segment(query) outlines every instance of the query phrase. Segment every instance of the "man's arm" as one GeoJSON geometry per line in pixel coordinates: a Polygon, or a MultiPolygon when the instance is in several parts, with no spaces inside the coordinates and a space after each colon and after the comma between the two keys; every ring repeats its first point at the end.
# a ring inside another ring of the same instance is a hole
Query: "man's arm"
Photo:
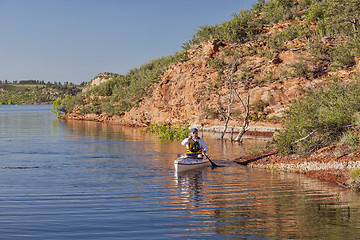
{"type": "Polygon", "coordinates": [[[202,146],[203,151],[207,152],[207,150],[208,150],[205,142],[201,137],[199,141],[201,148],[202,146]]]}
{"type": "Polygon", "coordinates": [[[189,139],[187,138],[186,138],[180,143],[184,146],[185,146],[189,143],[189,139]]]}

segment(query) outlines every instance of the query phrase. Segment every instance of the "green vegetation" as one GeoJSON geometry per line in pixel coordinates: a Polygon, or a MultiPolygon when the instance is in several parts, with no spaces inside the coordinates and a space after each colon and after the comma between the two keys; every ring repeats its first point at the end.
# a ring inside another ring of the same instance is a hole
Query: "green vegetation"
{"type": "Polygon", "coordinates": [[[359,138],[355,132],[355,127],[359,125],[360,103],[360,81],[355,81],[350,83],[344,84],[335,80],[325,88],[319,88],[318,91],[308,91],[305,96],[293,101],[286,113],[287,119],[283,130],[280,131],[275,141],[280,152],[284,155],[295,153],[298,154],[308,154],[334,142],[341,141],[347,144],[351,147],[359,147],[359,138]]]}
{"type": "Polygon", "coordinates": [[[240,10],[238,14],[234,14],[230,20],[213,26],[200,26],[191,40],[183,46],[189,48],[207,40],[211,40],[215,38],[221,41],[232,43],[244,43],[250,40],[265,41],[270,48],[271,52],[278,52],[286,49],[285,43],[294,39],[306,39],[309,43],[310,50],[317,56],[321,53],[322,58],[330,61],[333,70],[345,67],[351,66],[355,64],[354,56],[355,57],[360,55],[360,39],[358,38],[360,27],[360,0],[343,1],[339,0],[324,0],[320,1],[310,0],[258,0],[251,10],[240,10]],[[290,26],[274,33],[269,37],[262,33],[263,26],[271,26],[283,21],[295,21],[290,26]],[[331,48],[319,42],[324,37],[334,37],[336,45],[331,48]],[[316,26],[316,28],[310,27],[311,25],[316,26]]]}
{"type": "Polygon", "coordinates": [[[186,59],[184,52],[180,52],[172,56],[164,57],[152,60],[144,64],[138,68],[135,68],[125,75],[120,75],[114,74],[112,78],[105,83],[92,87],[83,93],[81,93],[74,97],[65,99],[60,103],[63,105],[62,111],[67,112],[72,112],[76,107],[80,109],[79,113],[104,113],[112,115],[120,115],[123,111],[127,111],[137,105],[140,99],[150,94],[152,85],[160,80],[161,74],[172,64],[186,59]]]}
{"type": "Polygon", "coordinates": [[[53,113],[59,118],[61,117],[63,112],[64,112],[63,109],[64,106],[62,104],[63,101],[68,101],[69,97],[68,95],[63,99],[60,97],[55,100],[52,105],[53,105],[52,108],[51,112],[53,113]]]}
{"type": "Polygon", "coordinates": [[[180,124],[174,127],[172,127],[164,123],[160,124],[150,124],[146,130],[146,132],[152,133],[157,135],[157,136],[161,141],[174,140],[182,140],[189,136],[190,130],[189,131],[190,124],[188,123],[184,124],[180,124]]]}
{"type": "Polygon", "coordinates": [[[350,169],[349,172],[349,176],[354,180],[356,184],[359,184],[360,182],[360,169],[350,169]]]}
{"type": "Polygon", "coordinates": [[[266,115],[262,114],[264,110],[269,104],[263,101],[257,101],[253,103],[251,107],[252,113],[250,117],[252,121],[258,121],[264,118],[266,118],[266,115]]]}
{"type": "Polygon", "coordinates": [[[28,80],[26,81],[21,81],[12,83],[0,81],[0,104],[49,104],[56,100],[56,99],[60,97],[64,97],[67,95],[74,96],[82,90],[80,86],[56,83],[46,83],[34,80],[28,80]]]}
{"type": "Polygon", "coordinates": [[[240,10],[238,14],[234,14],[230,20],[213,26],[201,26],[191,40],[187,44],[189,45],[202,43],[200,42],[217,38],[221,41],[229,42],[242,43],[254,39],[261,38],[261,28],[266,25],[270,26],[283,21],[292,20],[306,20],[308,23],[313,22],[317,22],[317,26],[316,31],[312,31],[306,26],[292,26],[280,34],[283,39],[279,42],[287,41],[304,36],[309,36],[315,34],[319,34],[323,36],[332,36],[344,38],[355,38],[358,34],[360,23],[360,0],[343,1],[339,0],[324,0],[320,1],[314,0],[260,0],[249,10],[240,10]]]}

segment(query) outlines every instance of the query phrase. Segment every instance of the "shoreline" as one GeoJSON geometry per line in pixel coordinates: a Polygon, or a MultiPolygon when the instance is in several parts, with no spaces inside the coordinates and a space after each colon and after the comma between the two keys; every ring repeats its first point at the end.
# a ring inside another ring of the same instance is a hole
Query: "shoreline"
{"type": "Polygon", "coordinates": [[[333,146],[326,147],[317,151],[308,157],[291,156],[283,157],[275,150],[262,152],[254,155],[241,157],[235,160],[238,164],[253,168],[257,168],[266,169],[274,171],[281,171],[299,173],[314,178],[331,182],[352,190],[359,191],[360,187],[359,171],[357,171],[360,167],[360,149],[350,153],[338,154],[336,147],[332,145],[333,146]]]}

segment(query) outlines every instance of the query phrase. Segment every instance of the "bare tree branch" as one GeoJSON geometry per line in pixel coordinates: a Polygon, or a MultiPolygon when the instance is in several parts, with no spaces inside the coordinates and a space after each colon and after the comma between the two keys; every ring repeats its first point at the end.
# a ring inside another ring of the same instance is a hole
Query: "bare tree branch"
{"type": "MultiPolygon", "coordinates": [[[[221,140],[223,140],[225,134],[228,127],[228,124],[231,117],[232,105],[235,101],[234,96],[235,95],[242,105],[244,110],[244,120],[240,131],[234,141],[236,141],[240,142],[242,137],[247,130],[247,129],[249,125],[249,102],[250,96],[248,95],[245,103],[239,95],[236,88],[233,83],[233,79],[232,75],[236,72],[237,66],[239,59],[237,58],[236,57],[232,64],[231,69],[227,76],[225,80],[229,88],[228,99],[228,107],[226,115],[225,112],[221,110],[221,109],[217,104],[216,106],[222,116],[224,120],[224,128],[221,136],[221,140]]],[[[233,130],[232,128],[231,139],[232,141],[233,139],[233,130]]]]}
{"type": "Polygon", "coordinates": [[[246,107],[244,107],[245,111],[244,121],[243,122],[242,127],[239,133],[235,139],[233,140],[240,142],[243,136],[248,129],[249,123],[248,116],[249,118],[249,108],[250,96],[248,95],[246,100],[246,104],[242,104],[246,107]]]}

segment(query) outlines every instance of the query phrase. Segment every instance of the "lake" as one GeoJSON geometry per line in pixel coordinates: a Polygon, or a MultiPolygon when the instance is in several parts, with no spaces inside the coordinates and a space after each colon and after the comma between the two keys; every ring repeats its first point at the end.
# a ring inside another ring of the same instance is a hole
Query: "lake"
{"type": "Polygon", "coordinates": [[[256,151],[267,143],[262,140],[246,140],[242,145],[219,141],[210,133],[199,133],[207,142],[211,159],[222,167],[213,169],[207,168],[194,172],[179,174],[174,173],[173,160],[185,150],[178,141],[160,142],[154,136],[143,133],[141,129],[90,122],[72,121],[60,121],[50,112],[51,106],[45,105],[28,106],[0,106],[0,222],[0,239],[172,239],[358,239],[360,232],[359,194],[336,185],[297,174],[249,168],[236,164],[232,160],[238,156],[256,151]]]}

